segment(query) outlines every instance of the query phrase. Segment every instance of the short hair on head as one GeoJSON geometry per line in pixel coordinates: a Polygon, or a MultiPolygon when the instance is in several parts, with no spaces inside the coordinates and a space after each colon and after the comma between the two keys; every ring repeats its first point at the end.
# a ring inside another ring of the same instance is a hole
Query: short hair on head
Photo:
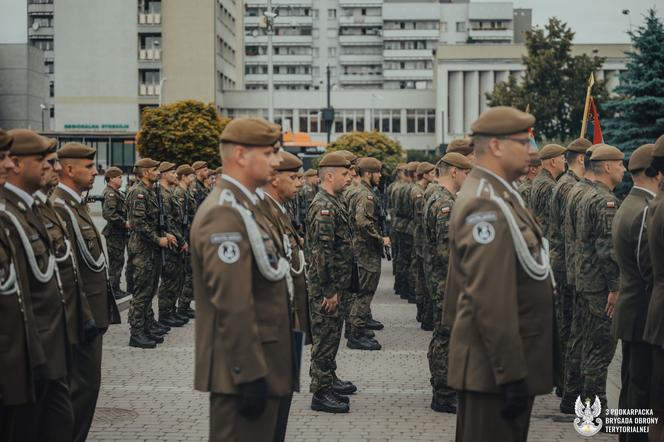
{"type": "Polygon", "coordinates": [[[591,163],[590,158],[592,154],[592,152],[588,152],[588,151],[584,153],[584,166],[586,170],[590,169],[591,171],[591,163]]]}
{"type": "Polygon", "coordinates": [[[328,173],[334,173],[334,168],[330,167],[321,167],[319,170],[319,175],[321,179],[324,179],[324,176],[328,173]]]}
{"type": "Polygon", "coordinates": [[[592,171],[595,175],[601,175],[605,173],[604,168],[605,167],[603,167],[606,162],[606,160],[591,160],[590,163],[590,167],[592,171]]]}
{"type": "Polygon", "coordinates": [[[437,164],[436,171],[438,176],[442,176],[446,174],[452,166],[442,161],[441,161],[437,164]]]}
{"type": "Polygon", "coordinates": [[[230,158],[230,149],[234,148],[235,147],[239,145],[235,143],[223,142],[221,142],[219,146],[220,151],[222,159],[230,158]]]}
{"type": "Polygon", "coordinates": [[[476,155],[485,153],[488,148],[491,137],[483,135],[474,135],[472,139],[472,144],[476,155]]]}
{"type": "Polygon", "coordinates": [[[579,156],[583,156],[585,154],[583,153],[578,152],[567,150],[564,155],[566,163],[569,164],[576,163],[574,162],[578,161],[579,156]]]}

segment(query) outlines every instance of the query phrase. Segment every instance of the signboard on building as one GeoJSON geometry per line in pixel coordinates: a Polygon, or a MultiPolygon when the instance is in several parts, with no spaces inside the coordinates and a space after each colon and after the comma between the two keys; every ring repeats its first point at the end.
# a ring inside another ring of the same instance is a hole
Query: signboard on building
{"type": "Polygon", "coordinates": [[[118,130],[129,130],[129,124],[111,124],[107,123],[103,124],[77,123],[71,123],[69,124],[65,124],[64,127],[65,130],[118,130]]]}

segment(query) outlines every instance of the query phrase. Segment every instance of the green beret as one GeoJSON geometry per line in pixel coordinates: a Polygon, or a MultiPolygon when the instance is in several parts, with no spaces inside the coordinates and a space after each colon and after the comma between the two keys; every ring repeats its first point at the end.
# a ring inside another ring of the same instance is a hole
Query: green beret
{"type": "Polygon", "coordinates": [[[106,170],[105,175],[106,178],[111,179],[118,177],[123,175],[123,171],[119,168],[114,166],[111,166],[106,170]]]}
{"type": "Polygon", "coordinates": [[[348,160],[341,154],[337,152],[332,152],[324,155],[319,163],[319,168],[326,167],[337,167],[350,168],[351,164],[349,160],[348,160]]]}
{"type": "Polygon", "coordinates": [[[436,165],[437,167],[442,163],[447,164],[445,165],[456,167],[461,169],[466,170],[472,169],[473,165],[471,161],[464,155],[459,152],[448,152],[440,159],[436,165]]]}
{"type": "Polygon", "coordinates": [[[476,121],[471,124],[471,130],[473,135],[482,135],[495,136],[508,135],[516,133],[525,132],[535,124],[535,117],[530,114],[511,107],[501,106],[496,106],[489,109],[482,113],[476,121]]]}
{"type": "Polygon", "coordinates": [[[135,167],[142,168],[152,168],[157,167],[160,163],[157,161],[153,160],[150,158],[142,158],[135,163],[135,167]]]}
{"type": "Polygon", "coordinates": [[[59,159],[93,159],[96,154],[96,149],[78,142],[72,142],[64,145],[57,151],[59,159]]]}
{"type": "Polygon", "coordinates": [[[584,138],[577,138],[570,143],[567,147],[568,151],[579,153],[585,153],[588,148],[592,146],[592,142],[584,138]]]}
{"type": "Polygon", "coordinates": [[[566,152],[566,148],[557,144],[548,144],[543,147],[539,152],[539,158],[542,160],[546,160],[550,159],[555,158],[562,155],[566,152]]]}
{"type": "Polygon", "coordinates": [[[280,126],[272,124],[262,118],[239,118],[231,121],[225,128],[221,135],[221,142],[239,144],[249,147],[264,147],[273,146],[281,139],[281,130],[280,126]]]}
{"type": "Polygon", "coordinates": [[[419,163],[416,170],[416,174],[418,175],[422,175],[427,173],[433,170],[435,167],[434,165],[428,162],[422,162],[420,163],[419,163]]]}
{"type": "Polygon", "coordinates": [[[0,151],[5,151],[9,150],[12,144],[13,140],[12,136],[8,134],[8,133],[1,129],[0,130],[0,151]]]}
{"type": "Polygon", "coordinates": [[[194,169],[189,165],[188,164],[184,164],[179,166],[176,170],[177,175],[180,177],[188,175],[193,174],[195,173],[194,169]]]}
{"type": "Polygon", "coordinates": [[[381,171],[382,165],[381,161],[375,158],[371,157],[364,157],[359,159],[357,163],[357,167],[363,171],[375,173],[381,171]]]}
{"type": "Polygon", "coordinates": [[[294,172],[299,170],[302,166],[302,161],[295,155],[286,151],[279,151],[279,156],[281,160],[279,164],[275,170],[281,172],[294,172]]]}
{"type": "Polygon", "coordinates": [[[203,161],[197,161],[192,164],[192,168],[196,171],[200,169],[208,167],[207,166],[207,162],[203,161]]]}
{"type": "Polygon", "coordinates": [[[56,140],[44,137],[29,129],[12,129],[6,133],[11,137],[12,141],[10,148],[10,153],[17,156],[44,155],[56,145],[56,140]]]}
{"type": "Polygon", "coordinates": [[[448,144],[446,149],[446,153],[453,153],[455,152],[465,156],[473,153],[473,147],[471,141],[467,138],[459,138],[454,140],[448,144]]]}
{"type": "Polygon", "coordinates": [[[664,135],[662,135],[656,140],[654,149],[653,153],[653,157],[664,157],[664,135]]]}
{"type": "Polygon", "coordinates": [[[173,170],[176,168],[176,164],[170,162],[164,161],[159,164],[158,169],[159,172],[162,173],[168,172],[173,170]]]}
{"type": "Polygon", "coordinates": [[[308,169],[304,174],[305,177],[313,177],[318,175],[318,174],[317,170],[313,169],[308,169]]]}
{"type": "Polygon", "coordinates": [[[624,153],[617,148],[616,147],[604,144],[598,144],[594,149],[590,158],[591,161],[620,161],[624,159],[624,153]]]}
{"type": "Polygon", "coordinates": [[[654,144],[645,144],[636,149],[632,154],[629,161],[628,166],[628,170],[631,172],[635,172],[644,170],[650,166],[652,162],[653,157],[653,153],[655,146],[654,144]]]}

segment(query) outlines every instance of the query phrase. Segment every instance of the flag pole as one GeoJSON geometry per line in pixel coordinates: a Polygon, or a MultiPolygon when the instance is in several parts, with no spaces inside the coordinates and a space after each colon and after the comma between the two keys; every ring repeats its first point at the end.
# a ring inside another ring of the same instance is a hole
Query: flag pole
{"type": "Polygon", "coordinates": [[[589,108],[592,91],[592,87],[594,84],[594,73],[591,72],[588,82],[587,92],[585,101],[584,110],[581,129],[580,138],[586,138],[585,134],[586,134],[588,115],[589,108]]]}

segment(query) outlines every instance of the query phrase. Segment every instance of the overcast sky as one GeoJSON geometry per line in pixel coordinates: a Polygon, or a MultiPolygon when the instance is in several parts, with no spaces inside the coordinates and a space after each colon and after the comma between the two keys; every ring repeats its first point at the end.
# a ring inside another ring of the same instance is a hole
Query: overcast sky
{"type": "MultiPolygon", "coordinates": [[[[543,26],[551,16],[555,16],[567,23],[576,34],[574,42],[579,43],[629,43],[630,39],[626,33],[629,28],[630,19],[634,29],[644,23],[644,16],[649,8],[655,8],[659,17],[662,18],[664,11],[664,0],[519,0],[513,0],[515,8],[530,8],[533,12],[533,25],[543,26]],[[629,9],[629,16],[621,14],[623,9],[629,9]]],[[[475,2],[483,2],[487,1],[496,2],[502,0],[471,0],[475,2]]]]}

